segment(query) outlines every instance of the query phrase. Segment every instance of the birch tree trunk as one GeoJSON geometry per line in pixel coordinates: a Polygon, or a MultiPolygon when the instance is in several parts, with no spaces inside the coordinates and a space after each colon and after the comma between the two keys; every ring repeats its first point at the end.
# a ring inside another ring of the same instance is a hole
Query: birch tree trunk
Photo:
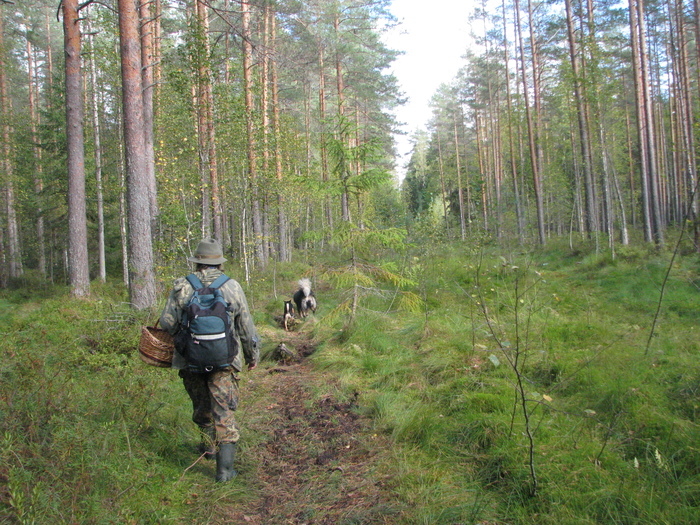
{"type": "Polygon", "coordinates": [[[291,252],[289,248],[287,224],[284,195],[283,172],[280,114],[279,89],[277,59],[276,34],[277,26],[276,24],[277,16],[275,12],[271,10],[270,15],[271,21],[270,25],[271,43],[271,81],[273,117],[275,171],[276,177],[278,184],[278,225],[279,247],[279,260],[283,262],[287,262],[291,261],[291,252]]]}
{"type": "Polygon", "coordinates": [[[144,131],[144,145],[146,157],[146,167],[147,171],[145,175],[149,194],[149,199],[152,234],[157,230],[157,220],[159,212],[157,200],[157,187],[155,169],[154,136],[154,77],[153,72],[154,62],[153,58],[154,48],[153,30],[157,21],[151,12],[152,2],[145,0],[140,0],[140,14],[141,60],[144,131]]]}

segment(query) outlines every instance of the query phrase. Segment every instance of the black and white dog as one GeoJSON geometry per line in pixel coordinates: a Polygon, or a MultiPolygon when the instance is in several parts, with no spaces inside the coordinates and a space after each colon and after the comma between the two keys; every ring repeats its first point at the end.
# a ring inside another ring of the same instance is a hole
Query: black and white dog
{"type": "Polygon", "coordinates": [[[302,318],[306,317],[310,311],[315,313],[317,303],[311,287],[311,281],[306,278],[298,280],[299,289],[294,293],[293,298],[294,302],[297,306],[297,310],[302,318]]]}
{"type": "Polygon", "coordinates": [[[295,320],[294,311],[294,307],[292,301],[284,301],[283,323],[285,331],[288,331],[294,324],[294,318],[295,320]]]}

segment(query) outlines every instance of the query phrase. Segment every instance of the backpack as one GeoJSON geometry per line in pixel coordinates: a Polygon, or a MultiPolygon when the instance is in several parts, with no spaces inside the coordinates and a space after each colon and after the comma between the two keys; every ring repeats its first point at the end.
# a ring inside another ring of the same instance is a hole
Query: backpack
{"type": "Polygon", "coordinates": [[[236,340],[232,335],[230,317],[227,309],[229,305],[220,291],[220,287],[230,279],[224,273],[208,286],[204,286],[196,275],[190,274],[186,278],[195,290],[184,309],[183,326],[176,339],[178,350],[185,359],[189,371],[197,373],[205,373],[229,368],[238,351],[236,340]]]}

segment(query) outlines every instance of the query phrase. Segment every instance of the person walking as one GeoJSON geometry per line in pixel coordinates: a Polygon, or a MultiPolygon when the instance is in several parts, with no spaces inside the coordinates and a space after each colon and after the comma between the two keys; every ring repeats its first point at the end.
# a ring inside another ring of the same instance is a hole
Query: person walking
{"type": "Polygon", "coordinates": [[[239,401],[239,374],[243,369],[243,361],[251,371],[259,362],[260,342],[247,302],[245,294],[240,284],[223,273],[222,265],[225,261],[220,243],[213,239],[203,239],[198,245],[194,255],[187,260],[196,265],[194,273],[175,281],[159,320],[161,327],[169,332],[176,340],[172,368],[176,369],[192,402],[194,423],[198,425],[202,438],[199,449],[207,457],[216,457],[216,482],[227,482],[237,475],[233,465],[240,434],[234,415],[239,401]],[[200,348],[207,348],[208,340],[216,336],[201,336],[201,342],[192,332],[192,314],[188,315],[196,298],[207,294],[222,298],[228,318],[222,317],[230,325],[225,338],[228,351],[213,364],[202,363],[200,348]]]}

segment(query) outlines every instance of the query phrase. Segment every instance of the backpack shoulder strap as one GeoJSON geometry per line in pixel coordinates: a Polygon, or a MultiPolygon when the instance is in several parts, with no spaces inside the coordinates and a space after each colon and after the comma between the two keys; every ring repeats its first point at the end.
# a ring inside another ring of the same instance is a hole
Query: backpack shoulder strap
{"type": "Polygon", "coordinates": [[[199,278],[193,273],[186,277],[187,281],[191,284],[195,291],[204,287],[204,286],[199,278]]]}
{"type": "Polygon", "coordinates": [[[210,288],[217,289],[224,285],[230,278],[224,274],[220,276],[213,282],[209,285],[210,288]]]}

